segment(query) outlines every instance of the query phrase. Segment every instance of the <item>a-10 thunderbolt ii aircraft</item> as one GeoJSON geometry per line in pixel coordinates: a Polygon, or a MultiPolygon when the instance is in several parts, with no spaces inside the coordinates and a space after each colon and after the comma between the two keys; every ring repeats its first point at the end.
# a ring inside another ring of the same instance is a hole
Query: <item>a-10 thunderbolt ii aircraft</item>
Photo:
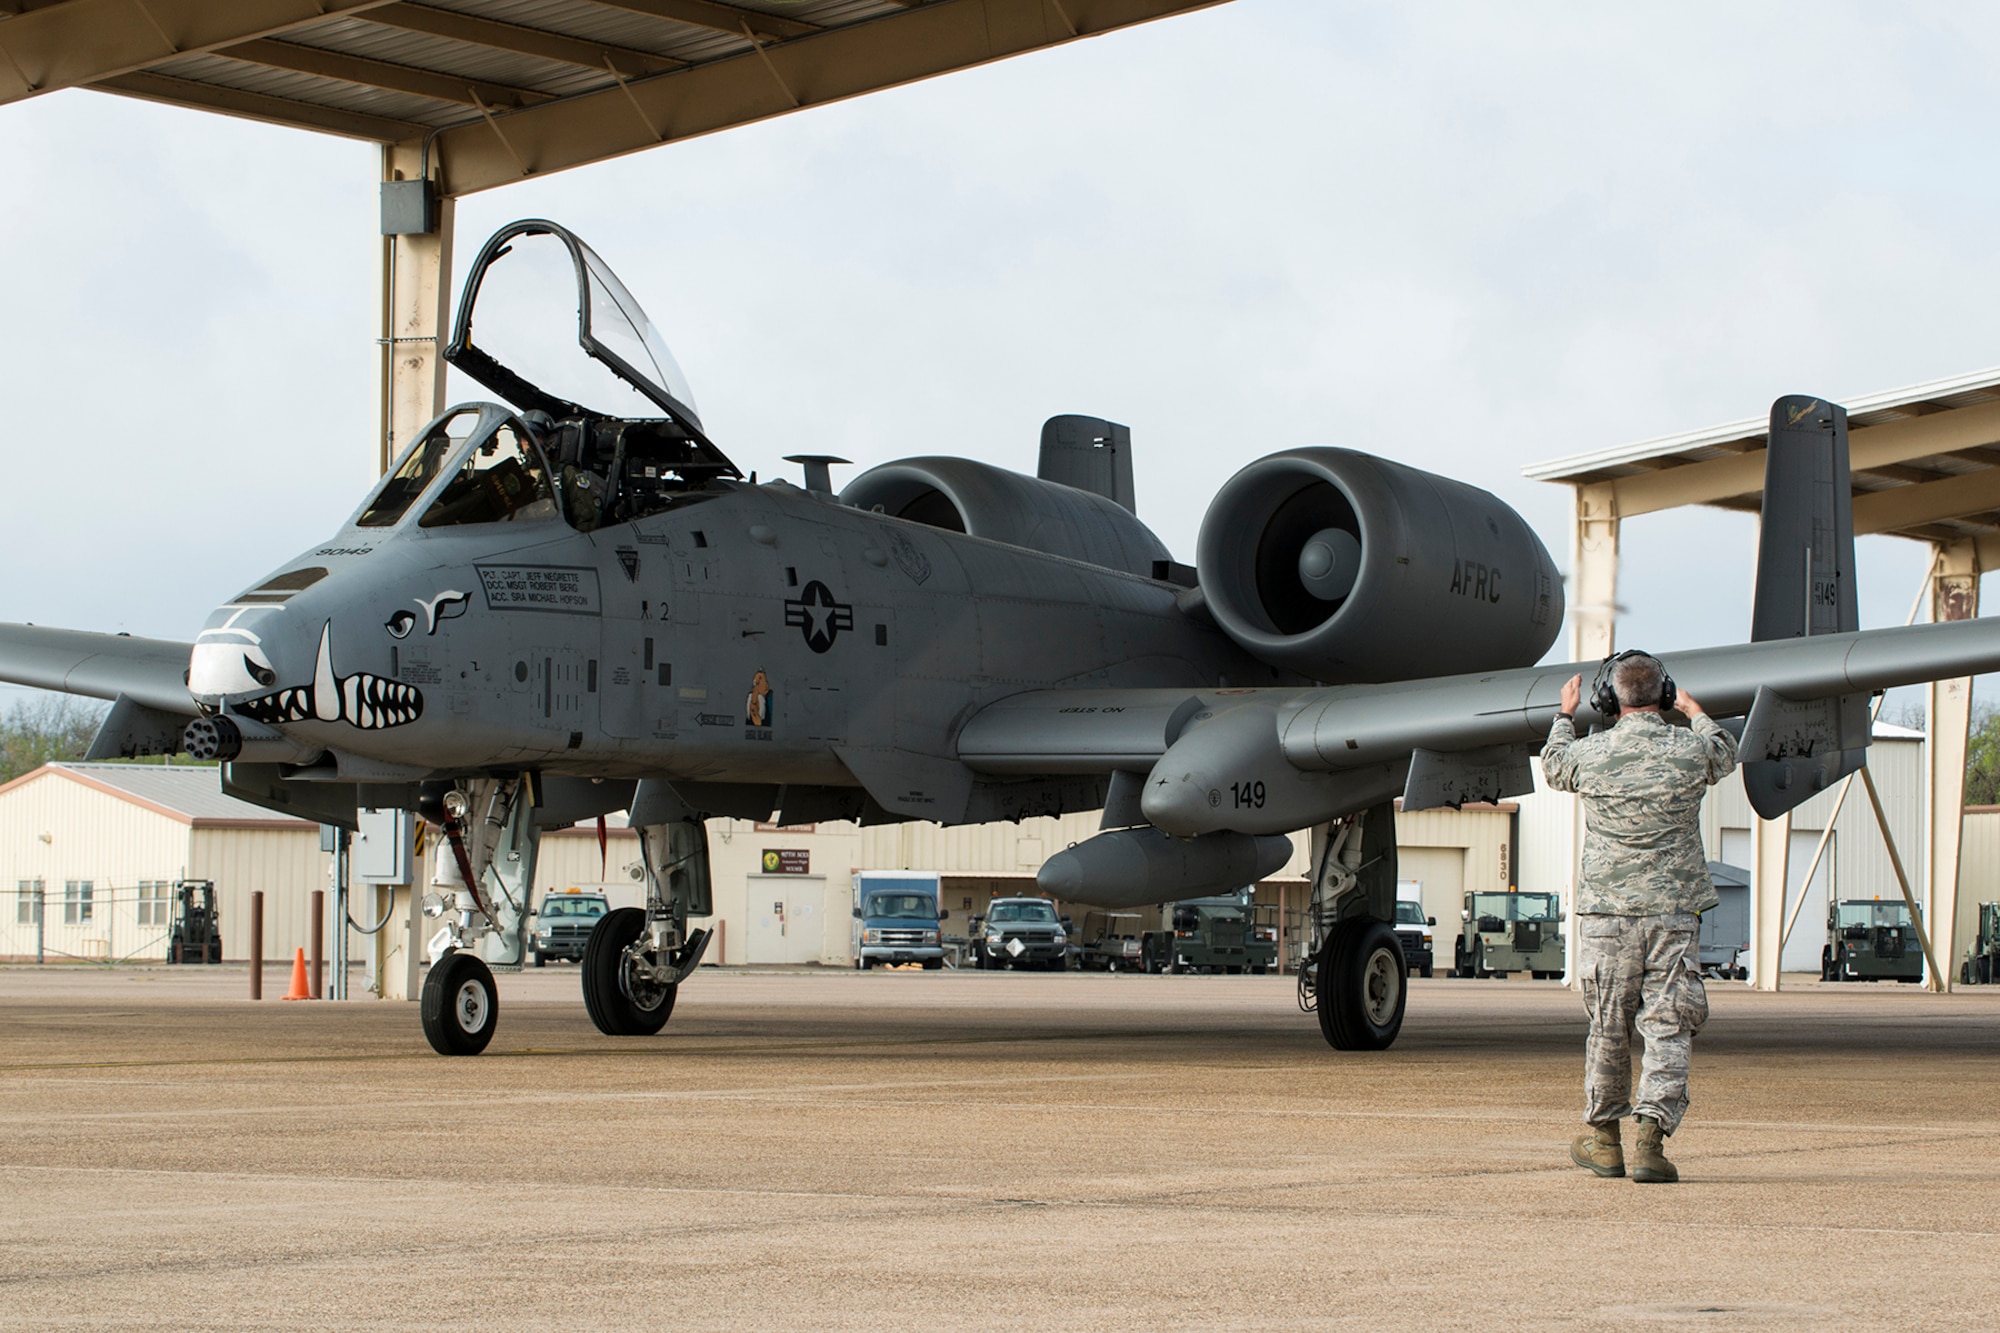
{"type": "MultiPolygon", "coordinates": [[[[188,752],[221,760],[222,788],[241,799],[351,828],[361,807],[417,809],[441,826],[438,951],[421,997],[424,1032],[441,1053],[482,1051],[498,1023],[492,969],[521,964],[538,832],[625,808],[642,837],[648,906],[609,913],[590,939],[581,982],[590,1018],[607,1034],[657,1033],[706,946],[710,893],[702,817],[966,823],[1102,808],[1103,832],[1049,860],[1039,882],[1061,898],[1115,907],[1195,897],[1270,874],[1289,857],[1288,832],[1313,828],[1311,956],[1300,990],[1335,1048],[1386,1048],[1404,1016],[1405,974],[1393,920],[1396,796],[1409,810],[1524,793],[1565,679],[1599,664],[1537,666],[1563,621],[1562,578],[1529,525],[1489,492],[1347,448],[1294,448],[1248,463],[1222,486],[1203,521],[1194,569],[1179,565],[1135,514],[1128,433],[1091,417],[1055,417],[1044,427],[1038,476],[941,455],[874,466],[833,494],[827,457],[800,456],[805,484],[748,479],[705,433],[690,393],[648,318],[595,252],[555,223],[524,220],[497,232],[472,263],[446,356],[506,402],[455,406],[421,431],[345,524],[215,611],[191,644],[21,626],[0,627],[0,679],[115,700],[90,756],[188,752]],[[575,395],[504,347],[524,330],[494,307],[512,274],[552,274],[563,287],[527,321],[552,328],[574,297],[582,353],[563,374],[615,372],[648,406],[614,413],[598,387],[575,395]]],[[[1752,643],[1664,656],[1670,673],[1720,717],[1742,716],[1747,786],[1761,813],[1787,810],[1865,758],[1868,691],[2000,668],[2000,628],[1976,621],[1857,633],[1844,411],[1804,396],[1774,406],[1752,643]]]]}

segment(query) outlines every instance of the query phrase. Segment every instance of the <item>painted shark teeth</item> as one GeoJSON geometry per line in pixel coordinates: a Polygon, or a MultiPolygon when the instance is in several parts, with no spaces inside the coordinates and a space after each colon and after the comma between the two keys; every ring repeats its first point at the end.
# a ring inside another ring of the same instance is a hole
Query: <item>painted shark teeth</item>
{"type": "Polygon", "coordinates": [[[235,705],[235,711],[252,720],[268,724],[294,723],[311,720],[342,721],[363,730],[385,729],[415,722],[423,713],[423,695],[416,687],[361,671],[342,677],[335,672],[331,659],[330,622],[322,630],[313,684],[288,688],[235,705]]]}

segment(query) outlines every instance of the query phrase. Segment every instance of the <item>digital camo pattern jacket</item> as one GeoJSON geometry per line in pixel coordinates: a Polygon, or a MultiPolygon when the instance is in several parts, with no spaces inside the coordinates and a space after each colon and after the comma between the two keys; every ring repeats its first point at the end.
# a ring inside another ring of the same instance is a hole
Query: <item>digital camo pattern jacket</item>
{"type": "Polygon", "coordinates": [[[1707,787],[1727,776],[1737,765],[1736,740],[1705,714],[1694,715],[1690,729],[1674,726],[1657,712],[1627,712],[1609,729],[1578,740],[1571,719],[1558,715],[1541,758],[1544,775],[1553,789],[1577,793],[1584,800],[1586,828],[1581,874],[1574,905],[1575,913],[1631,916],[1700,911],[1716,902],[1698,827],[1700,803],[1707,787]]]}

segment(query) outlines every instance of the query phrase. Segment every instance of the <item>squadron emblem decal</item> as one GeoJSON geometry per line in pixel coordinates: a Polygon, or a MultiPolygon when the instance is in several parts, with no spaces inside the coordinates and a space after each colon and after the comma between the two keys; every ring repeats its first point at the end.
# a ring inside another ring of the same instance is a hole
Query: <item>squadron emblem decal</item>
{"type": "Polygon", "coordinates": [[[775,692],[764,669],[760,667],[755,672],[745,702],[745,716],[746,736],[751,739],[770,740],[775,708],[775,692]]]}
{"type": "Polygon", "coordinates": [[[852,604],[838,602],[825,583],[815,580],[807,583],[799,599],[788,599],[785,603],[785,622],[788,627],[800,627],[807,645],[814,653],[825,653],[832,647],[840,631],[852,629],[854,622],[852,604]]]}

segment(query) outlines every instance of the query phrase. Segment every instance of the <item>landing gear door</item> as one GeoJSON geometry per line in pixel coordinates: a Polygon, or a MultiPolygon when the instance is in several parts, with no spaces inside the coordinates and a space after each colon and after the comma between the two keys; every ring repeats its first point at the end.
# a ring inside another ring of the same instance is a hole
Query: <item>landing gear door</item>
{"type": "Polygon", "coordinates": [[[470,266],[446,358],[449,363],[523,411],[541,410],[558,419],[591,416],[637,419],[665,414],[729,475],[742,475],[705,436],[685,377],[645,311],[605,262],[573,233],[553,222],[531,218],[504,226],[488,240],[470,266]],[[553,318],[573,305],[577,315],[577,342],[585,356],[560,353],[560,341],[548,338],[553,318]]]}

